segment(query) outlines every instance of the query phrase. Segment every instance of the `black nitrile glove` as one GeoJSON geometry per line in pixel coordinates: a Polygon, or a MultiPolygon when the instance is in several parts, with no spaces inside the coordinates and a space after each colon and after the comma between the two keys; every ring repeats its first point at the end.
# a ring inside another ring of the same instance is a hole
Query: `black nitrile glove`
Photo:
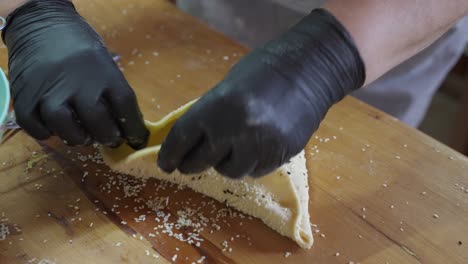
{"type": "Polygon", "coordinates": [[[233,178],[249,175],[256,177],[264,175],[279,167],[303,149],[331,106],[347,94],[363,85],[365,78],[364,64],[350,36],[342,25],[327,11],[319,9],[314,11],[281,37],[262,48],[255,50],[236,64],[223,81],[205,95],[184,115],[178,120],[163,143],[158,162],[159,166],[167,173],[177,169],[183,173],[195,173],[200,172],[212,166],[220,173],[233,178]]]}
{"type": "Polygon", "coordinates": [[[146,144],[149,133],[144,125],[143,119],[138,106],[135,94],[114,62],[100,37],[76,11],[70,0],[33,0],[28,2],[7,17],[7,26],[1,34],[9,52],[9,73],[15,110],[18,124],[34,137],[42,141],[52,135],[57,135],[71,145],[89,144],[94,141],[109,146],[117,146],[126,141],[134,148],[143,148],[146,144]]]}

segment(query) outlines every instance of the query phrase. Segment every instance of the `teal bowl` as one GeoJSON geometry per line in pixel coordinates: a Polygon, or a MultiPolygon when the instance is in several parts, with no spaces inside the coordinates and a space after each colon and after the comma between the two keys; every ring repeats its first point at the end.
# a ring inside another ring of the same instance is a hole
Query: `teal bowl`
{"type": "Polygon", "coordinates": [[[6,130],[5,125],[8,113],[10,101],[10,98],[9,83],[2,69],[0,67],[0,143],[5,130],[6,130]]]}

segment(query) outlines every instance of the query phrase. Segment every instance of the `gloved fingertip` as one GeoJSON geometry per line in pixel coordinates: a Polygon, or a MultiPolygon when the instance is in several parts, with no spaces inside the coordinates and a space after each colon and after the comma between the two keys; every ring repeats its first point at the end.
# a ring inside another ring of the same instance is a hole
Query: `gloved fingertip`
{"type": "Polygon", "coordinates": [[[144,139],[138,138],[131,138],[133,139],[128,139],[128,144],[132,149],[136,150],[140,150],[146,147],[147,145],[148,139],[142,138],[144,139]]]}
{"type": "Polygon", "coordinates": [[[164,160],[164,159],[160,157],[162,156],[158,156],[157,163],[157,164],[161,170],[169,174],[175,171],[176,169],[176,167],[173,162],[168,162],[164,160]]]}
{"type": "Polygon", "coordinates": [[[134,137],[127,137],[128,145],[135,150],[140,150],[146,147],[148,143],[150,134],[149,130],[145,128],[145,130],[142,136],[134,137]]]}
{"type": "Polygon", "coordinates": [[[195,173],[195,170],[192,168],[188,166],[181,166],[177,169],[183,174],[190,174],[195,173]]]}
{"type": "Polygon", "coordinates": [[[105,145],[108,147],[113,148],[117,148],[123,144],[124,143],[124,139],[120,138],[115,141],[107,144],[105,145]]]}
{"type": "Polygon", "coordinates": [[[90,146],[93,142],[92,138],[89,136],[87,136],[84,141],[83,144],[85,146],[90,146]]]}

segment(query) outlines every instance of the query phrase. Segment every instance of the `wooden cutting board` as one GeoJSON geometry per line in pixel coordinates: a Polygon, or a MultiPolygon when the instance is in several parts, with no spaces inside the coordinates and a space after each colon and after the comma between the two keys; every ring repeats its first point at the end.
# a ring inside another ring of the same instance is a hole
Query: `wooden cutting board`
{"type": "MultiPolygon", "coordinates": [[[[306,148],[310,185],[310,212],[316,242],[311,250],[302,250],[290,240],[279,235],[256,219],[252,219],[198,194],[153,180],[148,181],[145,186],[131,178],[110,173],[104,165],[88,160],[94,149],[68,148],[56,140],[38,143],[23,133],[17,133],[0,146],[0,229],[7,227],[10,232],[0,243],[0,263],[289,263],[468,263],[468,159],[447,147],[377,110],[351,98],[347,98],[332,109],[306,148]],[[180,219],[192,219],[194,224],[201,224],[195,232],[192,227],[178,229],[175,224],[180,219]],[[159,204],[159,216],[149,208],[159,204]],[[181,236],[194,242],[180,241],[181,236]]],[[[104,37],[110,48],[122,55],[121,67],[136,92],[146,118],[155,121],[177,107],[202,94],[218,82],[228,70],[247,50],[182,12],[164,0],[75,0],[78,9],[104,37]]],[[[0,66],[6,69],[6,49],[0,49],[0,66]]]]}

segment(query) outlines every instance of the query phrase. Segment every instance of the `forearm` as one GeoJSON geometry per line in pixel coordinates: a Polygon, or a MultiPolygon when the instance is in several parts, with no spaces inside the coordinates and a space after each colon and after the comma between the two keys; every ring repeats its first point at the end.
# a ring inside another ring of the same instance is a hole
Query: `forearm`
{"type": "Polygon", "coordinates": [[[25,3],[28,0],[11,0],[7,1],[2,1],[4,2],[0,4],[0,16],[5,17],[13,11],[18,7],[25,3]]]}
{"type": "Polygon", "coordinates": [[[366,84],[373,81],[395,66],[414,55],[432,43],[455,24],[459,19],[468,14],[468,1],[464,0],[441,1],[437,0],[399,0],[385,1],[363,0],[329,0],[324,7],[330,12],[345,26],[353,38],[366,66],[366,84]]]}

